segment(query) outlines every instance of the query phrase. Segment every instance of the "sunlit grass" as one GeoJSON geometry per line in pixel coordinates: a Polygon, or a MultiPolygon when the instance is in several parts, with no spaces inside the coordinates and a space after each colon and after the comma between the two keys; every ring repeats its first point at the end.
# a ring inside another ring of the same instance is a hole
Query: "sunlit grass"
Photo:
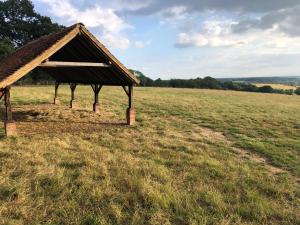
{"type": "Polygon", "coordinates": [[[80,109],[76,110],[68,109],[69,89],[65,86],[59,89],[62,103],[61,107],[47,105],[53,99],[53,87],[13,87],[13,101],[14,115],[18,125],[20,136],[16,138],[0,139],[0,223],[5,224],[183,224],[294,224],[300,223],[299,212],[299,181],[300,169],[299,160],[300,138],[300,98],[296,96],[184,89],[134,88],[134,104],[137,115],[137,124],[133,127],[124,126],[127,97],[121,88],[104,88],[101,92],[101,115],[95,115],[92,111],[93,96],[91,88],[87,86],[78,88],[76,94],[80,109]],[[242,156],[236,149],[250,151],[250,157],[242,156]],[[265,158],[266,162],[254,160],[254,156],[265,158]]]}
{"type": "Polygon", "coordinates": [[[297,88],[297,86],[286,85],[280,84],[271,84],[263,83],[259,83],[257,84],[253,84],[256,85],[258,87],[266,86],[270,86],[274,89],[290,90],[296,90],[297,88]]]}

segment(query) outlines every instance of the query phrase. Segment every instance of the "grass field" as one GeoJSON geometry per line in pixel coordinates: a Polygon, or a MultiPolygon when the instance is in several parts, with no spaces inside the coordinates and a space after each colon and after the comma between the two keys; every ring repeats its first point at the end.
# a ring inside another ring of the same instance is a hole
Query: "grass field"
{"type": "Polygon", "coordinates": [[[72,110],[67,107],[70,93],[68,87],[64,86],[60,90],[62,106],[49,105],[53,97],[53,87],[13,87],[13,108],[20,135],[16,138],[5,138],[2,124],[0,127],[0,224],[147,224],[151,225],[170,224],[184,225],[213,224],[300,224],[300,191],[299,187],[300,165],[300,97],[296,96],[205,90],[148,88],[134,88],[134,102],[137,114],[136,125],[132,127],[124,126],[127,98],[122,88],[104,88],[101,92],[101,115],[96,115],[91,111],[93,94],[90,87],[78,87],[76,94],[80,109],[72,110]]]}
{"type": "Polygon", "coordinates": [[[270,86],[274,89],[285,90],[296,90],[297,88],[298,87],[294,86],[279,84],[269,84],[259,83],[255,84],[257,83],[253,84],[256,85],[258,87],[266,86],[270,86]]]}

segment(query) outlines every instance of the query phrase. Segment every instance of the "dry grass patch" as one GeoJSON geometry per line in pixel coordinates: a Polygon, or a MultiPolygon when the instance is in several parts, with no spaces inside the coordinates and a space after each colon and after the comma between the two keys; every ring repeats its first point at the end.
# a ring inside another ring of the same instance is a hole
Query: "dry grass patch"
{"type": "Polygon", "coordinates": [[[102,107],[100,116],[91,113],[92,91],[87,87],[79,87],[77,94],[80,110],[72,110],[67,108],[69,92],[65,86],[60,91],[62,107],[46,105],[52,98],[52,87],[13,88],[13,103],[17,122],[21,134],[18,138],[0,139],[0,224],[179,224],[299,224],[300,196],[299,185],[294,178],[298,173],[293,160],[281,166],[284,172],[270,173],[269,164],[276,166],[277,161],[271,156],[286,156],[291,152],[295,153],[294,160],[298,159],[298,131],[300,127],[293,112],[298,111],[298,99],[288,96],[267,95],[266,101],[260,101],[266,95],[216,91],[137,88],[135,92],[135,105],[137,113],[137,123],[135,127],[102,124],[106,122],[118,123],[125,120],[126,97],[121,88],[104,88],[101,98],[102,107]],[[233,149],[242,147],[266,159],[267,163],[244,158],[233,149]],[[271,147],[273,154],[267,148],[255,149],[250,145],[254,140],[257,145],[271,147]],[[285,99],[278,101],[277,97],[285,99]],[[58,128],[57,123],[63,126],[58,128]]]}
{"type": "Polygon", "coordinates": [[[270,86],[275,89],[290,90],[296,90],[297,88],[297,86],[293,86],[280,84],[266,84],[261,83],[257,84],[253,84],[256,85],[258,87],[266,86],[270,86]]]}

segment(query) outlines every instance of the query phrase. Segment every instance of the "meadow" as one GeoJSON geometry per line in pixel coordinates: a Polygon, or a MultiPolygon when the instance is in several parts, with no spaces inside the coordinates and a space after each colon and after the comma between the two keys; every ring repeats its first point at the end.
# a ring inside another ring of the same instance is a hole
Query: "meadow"
{"type": "Polygon", "coordinates": [[[61,100],[61,106],[52,105],[54,87],[46,86],[40,87],[12,87],[13,115],[18,127],[19,137],[4,138],[3,124],[0,125],[0,224],[86,224],[158,225],[239,224],[300,224],[300,96],[209,90],[150,88],[134,88],[134,104],[136,111],[136,123],[134,127],[124,126],[127,97],[121,87],[104,87],[100,94],[101,114],[92,113],[93,93],[90,86],[79,86],[75,93],[80,108],[76,110],[67,108],[71,93],[67,85],[58,89],[61,100]]]}
{"type": "Polygon", "coordinates": [[[254,85],[256,85],[258,87],[266,86],[270,86],[274,89],[285,90],[296,90],[297,88],[297,86],[286,85],[282,84],[276,84],[260,83],[254,83],[254,85]]]}

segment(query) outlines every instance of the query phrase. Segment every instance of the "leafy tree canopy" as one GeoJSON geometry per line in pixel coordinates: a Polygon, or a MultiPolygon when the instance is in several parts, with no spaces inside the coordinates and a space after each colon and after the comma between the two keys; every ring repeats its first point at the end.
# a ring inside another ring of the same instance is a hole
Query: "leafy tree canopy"
{"type": "Polygon", "coordinates": [[[0,41],[8,40],[12,43],[14,47],[18,47],[23,45],[44,35],[60,30],[62,27],[55,23],[53,23],[49,17],[42,16],[35,11],[32,2],[28,0],[7,0],[5,1],[0,1],[0,28],[1,26],[0,35],[0,41]]]}
{"type": "Polygon", "coordinates": [[[14,51],[14,47],[10,41],[6,39],[2,39],[4,40],[0,40],[0,60],[6,57],[14,51]]]}

